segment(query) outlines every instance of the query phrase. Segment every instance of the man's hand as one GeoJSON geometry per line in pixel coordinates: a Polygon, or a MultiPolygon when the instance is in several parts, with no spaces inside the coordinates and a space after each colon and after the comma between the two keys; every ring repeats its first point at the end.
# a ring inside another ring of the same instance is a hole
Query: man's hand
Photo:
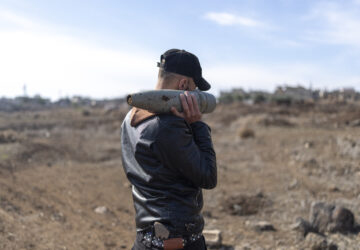
{"type": "Polygon", "coordinates": [[[198,103],[196,97],[192,94],[191,94],[187,91],[185,91],[185,94],[180,94],[180,98],[183,109],[183,112],[178,112],[175,107],[172,107],[171,110],[173,114],[184,119],[190,124],[201,120],[202,115],[199,109],[198,103]]]}

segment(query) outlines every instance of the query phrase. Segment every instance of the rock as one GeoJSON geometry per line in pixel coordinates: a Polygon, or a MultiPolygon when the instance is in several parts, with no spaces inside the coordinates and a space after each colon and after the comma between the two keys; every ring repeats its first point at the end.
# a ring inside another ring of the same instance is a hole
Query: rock
{"type": "Polygon", "coordinates": [[[338,150],[341,156],[349,157],[356,160],[359,159],[360,159],[360,142],[359,138],[350,138],[344,137],[346,138],[338,138],[337,141],[338,150]]]}
{"type": "Polygon", "coordinates": [[[357,120],[354,120],[348,124],[352,127],[355,127],[360,126],[360,119],[355,119],[357,120]]]}
{"type": "Polygon", "coordinates": [[[256,246],[251,245],[248,243],[243,243],[242,245],[238,245],[234,248],[232,249],[235,250],[264,250],[264,248],[256,246]]]}
{"type": "Polygon", "coordinates": [[[48,131],[47,130],[44,134],[44,135],[46,138],[50,138],[51,137],[51,133],[48,131]]]}
{"type": "Polygon", "coordinates": [[[340,188],[339,189],[336,185],[332,184],[331,186],[330,184],[329,191],[334,192],[340,192],[341,191],[340,188]]]}
{"type": "Polygon", "coordinates": [[[252,247],[249,245],[251,244],[245,243],[244,244],[236,246],[234,250],[252,250],[252,247]]]}
{"type": "Polygon", "coordinates": [[[111,240],[107,240],[109,241],[105,241],[104,244],[104,245],[106,248],[107,249],[115,248],[117,244],[115,244],[117,243],[111,240]]]}
{"type": "Polygon", "coordinates": [[[312,141],[308,141],[304,143],[304,146],[306,149],[311,148],[315,145],[314,144],[312,141]]]}
{"type": "Polygon", "coordinates": [[[247,224],[251,226],[254,230],[258,232],[269,231],[276,231],[276,230],[272,224],[266,221],[259,221],[257,222],[247,222],[247,224]]]}
{"type": "Polygon", "coordinates": [[[318,250],[337,250],[338,248],[336,245],[330,242],[328,242],[326,238],[317,234],[313,233],[310,233],[306,236],[304,245],[305,249],[318,250]]]}
{"type": "Polygon", "coordinates": [[[100,206],[98,207],[97,207],[94,209],[95,213],[102,214],[104,214],[108,212],[108,209],[104,206],[100,206]]]}
{"type": "Polygon", "coordinates": [[[360,249],[359,246],[359,239],[356,239],[355,235],[350,235],[336,234],[332,234],[328,236],[328,240],[329,239],[333,242],[335,242],[338,247],[338,249],[344,249],[349,250],[356,249],[360,249]]]}
{"type": "Polygon", "coordinates": [[[309,169],[318,168],[319,166],[319,165],[317,161],[315,160],[317,159],[312,158],[303,163],[303,167],[306,168],[311,168],[309,169]]]}
{"type": "Polygon", "coordinates": [[[236,250],[263,250],[263,248],[259,247],[255,247],[253,246],[248,243],[243,243],[242,245],[238,245],[233,249],[236,250]]]}
{"type": "Polygon", "coordinates": [[[310,224],[319,232],[323,233],[328,231],[328,225],[331,223],[332,219],[332,212],[335,208],[335,206],[333,205],[329,205],[322,202],[313,202],[311,206],[310,213],[310,224]]]}
{"type": "Polygon", "coordinates": [[[60,222],[64,223],[66,220],[66,218],[63,213],[59,212],[56,212],[51,215],[51,220],[60,222]]]}
{"type": "Polygon", "coordinates": [[[333,211],[332,216],[332,223],[330,229],[331,232],[340,232],[342,233],[353,232],[355,228],[355,220],[354,215],[350,210],[343,207],[341,207],[337,206],[333,211]]]}
{"type": "Polygon", "coordinates": [[[336,206],[331,204],[327,204],[322,202],[314,202],[311,207],[310,214],[310,222],[313,228],[317,231],[321,233],[329,232],[332,233],[339,232],[344,233],[351,232],[355,231],[355,219],[353,213],[349,210],[340,206],[336,206]]]}
{"type": "Polygon", "coordinates": [[[295,124],[286,119],[281,118],[273,116],[269,116],[264,118],[258,122],[259,124],[264,126],[266,127],[271,126],[288,127],[294,127],[295,125],[295,124]]]}
{"type": "Polygon", "coordinates": [[[297,179],[295,179],[288,185],[287,189],[290,190],[294,189],[298,186],[298,182],[297,179]]]}
{"type": "Polygon", "coordinates": [[[9,241],[14,241],[16,239],[15,234],[9,232],[7,238],[9,241]]]}
{"type": "Polygon", "coordinates": [[[221,246],[222,242],[221,231],[219,230],[203,230],[203,234],[206,240],[206,244],[210,247],[212,247],[221,246]]]}
{"type": "Polygon", "coordinates": [[[226,202],[225,200],[225,208],[226,212],[232,215],[244,216],[256,214],[262,209],[272,205],[272,202],[261,193],[258,193],[260,194],[248,196],[250,195],[238,195],[230,197],[226,202]]]}
{"type": "Polygon", "coordinates": [[[213,216],[211,212],[212,211],[203,211],[202,214],[203,216],[209,218],[213,218],[213,216]]]}
{"type": "Polygon", "coordinates": [[[298,218],[297,218],[295,223],[292,226],[291,224],[291,229],[299,232],[302,233],[302,234],[305,238],[307,234],[315,231],[310,223],[304,219],[300,217],[298,218]]]}

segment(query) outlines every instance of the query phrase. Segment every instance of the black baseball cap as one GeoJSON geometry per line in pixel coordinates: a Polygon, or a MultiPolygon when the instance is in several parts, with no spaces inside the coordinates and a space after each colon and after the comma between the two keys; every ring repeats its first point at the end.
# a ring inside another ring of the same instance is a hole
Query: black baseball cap
{"type": "Polygon", "coordinates": [[[209,90],[211,86],[202,76],[202,69],[199,61],[197,57],[193,54],[184,50],[174,49],[170,49],[160,56],[160,62],[158,62],[158,66],[168,72],[176,73],[182,75],[189,76],[187,77],[192,77],[196,85],[200,90],[205,91],[209,90]]]}

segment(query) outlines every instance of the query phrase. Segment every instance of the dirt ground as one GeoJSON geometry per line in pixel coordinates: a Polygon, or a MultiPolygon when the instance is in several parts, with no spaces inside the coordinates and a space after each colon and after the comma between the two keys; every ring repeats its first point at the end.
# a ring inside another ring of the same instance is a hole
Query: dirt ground
{"type": "MultiPolygon", "coordinates": [[[[360,118],[360,107],[355,104],[314,104],[287,107],[266,105],[247,106],[243,104],[218,105],[216,112],[204,116],[204,121],[210,125],[217,157],[218,171],[218,185],[215,189],[204,191],[205,206],[203,210],[207,229],[221,229],[224,244],[239,249],[307,249],[303,246],[305,239],[291,227],[299,216],[308,219],[311,202],[322,201],[343,205],[353,212],[356,220],[360,223],[360,127],[355,121],[360,118]],[[262,231],[254,230],[253,225],[261,221],[268,221],[276,230],[262,231]]],[[[54,250],[77,249],[131,249],[135,230],[131,188],[122,170],[120,147],[120,125],[128,108],[122,107],[115,111],[108,111],[97,108],[82,108],[58,109],[36,112],[0,113],[0,249],[49,249],[54,250]]],[[[360,234],[340,235],[329,235],[338,245],[340,249],[360,249],[360,234]]]]}

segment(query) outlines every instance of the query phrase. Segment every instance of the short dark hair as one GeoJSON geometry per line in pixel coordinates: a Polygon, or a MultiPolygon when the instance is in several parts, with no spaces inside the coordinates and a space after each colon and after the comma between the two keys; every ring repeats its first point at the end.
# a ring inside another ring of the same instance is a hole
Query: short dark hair
{"type": "Polygon", "coordinates": [[[162,79],[165,83],[170,82],[177,78],[178,78],[178,74],[166,71],[162,68],[159,68],[159,72],[158,77],[162,79]]]}

